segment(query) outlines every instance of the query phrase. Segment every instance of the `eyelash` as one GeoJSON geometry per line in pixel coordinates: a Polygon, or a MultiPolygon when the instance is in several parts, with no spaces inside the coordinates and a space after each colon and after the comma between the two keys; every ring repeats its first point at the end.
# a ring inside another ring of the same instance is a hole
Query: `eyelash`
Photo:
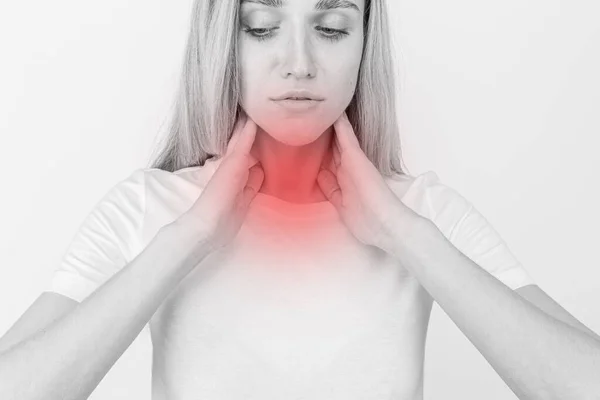
{"type": "MultiPolygon", "coordinates": [[[[272,37],[273,35],[272,31],[279,28],[270,28],[272,29],[264,28],[257,28],[253,29],[247,28],[243,30],[254,38],[255,38],[259,41],[263,41],[268,39],[272,37]],[[268,31],[268,34],[258,35],[256,34],[257,31],[268,31]]],[[[348,32],[343,30],[339,30],[328,28],[322,28],[325,30],[334,32],[334,34],[326,35],[323,36],[324,39],[334,42],[341,40],[344,36],[348,35],[348,32]]]]}

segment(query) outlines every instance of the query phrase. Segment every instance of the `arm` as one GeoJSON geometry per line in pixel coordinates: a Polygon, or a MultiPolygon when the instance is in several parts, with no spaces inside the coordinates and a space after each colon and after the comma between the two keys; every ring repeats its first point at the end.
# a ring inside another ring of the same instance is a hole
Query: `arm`
{"type": "Polygon", "coordinates": [[[175,225],[164,226],[140,254],[83,301],[75,309],[29,338],[0,353],[0,398],[30,400],[36,399],[55,400],[83,399],[88,397],[122,354],[134,340],[172,289],[210,252],[208,247],[191,241],[193,236],[186,234],[175,225]]]}
{"type": "Polygon", "coordinates": [[[600,335],[597,334],[582,323],[559,304],[536,284],[529,284],[524,286],[516,288],[514,291],[541,310],[545,312],[549,315],[574,327],[589,335],[596,340],[600,342],[600,335]]]}
{"type": "Polygon", "coordinates": [[[545,313],[506,286],[462,253],[428,220],[408,228],[409,232],[398,232],[392,252],[413,274],[440,306],[474,345],[511,389],[521,399],[600,399],[600,342],[586,333],[545,313]]]}

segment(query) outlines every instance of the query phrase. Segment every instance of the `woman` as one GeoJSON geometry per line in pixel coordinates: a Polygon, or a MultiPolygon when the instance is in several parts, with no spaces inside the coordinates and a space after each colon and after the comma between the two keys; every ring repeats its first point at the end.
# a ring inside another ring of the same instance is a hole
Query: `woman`
{"type": "Polygon", "coordinates": [[[414,178],[404,173],[400,165],[388,27],[383,0],[264,0],[196,1],[180,89],[170,135],[152,168],[140,169],[114,187],[91,212],[72,242],[45,295],[45,302],[73,300],[52,318],[55,323],[22,342],[25,322],[16,325],[2,340],[5,351],[0,359],[0,372],[10,377],[0,394],[19,392],[24,400],[43,392],[45,398],[82,398],[89,394],[148,321],[153,342],[152,399],[286,399],[423,399],[423,348],[434,298],[520,398],[582,398],[596,390],[592,366],[600,359],[598,337],[561,308],[549,302],[495,231],[467,200],[445,185],[430,171],[414,178]],[[24,358],[37,365],[35,378],[15,366],[24,358]],[[312,97],[310,101],[289,98],[312,97]]]}

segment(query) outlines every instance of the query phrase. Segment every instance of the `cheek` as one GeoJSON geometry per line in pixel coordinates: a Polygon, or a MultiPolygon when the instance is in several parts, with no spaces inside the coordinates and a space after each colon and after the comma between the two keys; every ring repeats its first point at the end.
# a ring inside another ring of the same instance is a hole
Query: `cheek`
{"type": "Polygon", "coordinates": [[[240,91],[242,102],[247,103],[253,102],[260,93],[260,86],[256,83],[261,81],[260,77],[257,73],[256,69],[250,67],[246,67],[242,66],[240,69],[240,91]]]}
{"type": "Polygon", "coordinates": [[[347,57],[333,65],[328,70],[336,72],[328,73],[333,79],[331,81],[334,86],[332,89],[338,92],[340,97],[351,98],[355,92],[358,79],[359,65],[356,59],[347,57]]]}
{"type": "Polygon", "coordinates": [[[354,78],[351,78],[349,81],[348,86],[348,90],[352,93],[353,93],[355,89],[356,83],[354,78]]]}
{"type": "Polygon", "coordinates": [[[345,74],[343,79],[339,80],[336,84],[336,86],[333,90],[337,92],[337,97],[342,104],[339,105],[342,107],[346,107],[349,103],[353,97],[356,89],[356,85],[357,79],[353,70],[351,73],[345,74]]]}

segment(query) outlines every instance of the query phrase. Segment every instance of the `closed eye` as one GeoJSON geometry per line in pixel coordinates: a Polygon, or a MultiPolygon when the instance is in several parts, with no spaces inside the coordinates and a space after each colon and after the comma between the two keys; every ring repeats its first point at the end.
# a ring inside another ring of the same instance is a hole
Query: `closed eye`
{"type": "MultiPolygon", "coordinates": [[[[243,30],[252,37],[259,41],[263,41],[268,39],[274,36],[273,30],[274,31],[280,28],[251,28],[247,27],[243,30]]],[[[322,27],[317,27],[318,31],[319,29],[324,33],[321,37],[325,39],[333,42],[337,41],[341,39],[349,33],[344,30],[338,30],[330,28],[322,27]]]]}

